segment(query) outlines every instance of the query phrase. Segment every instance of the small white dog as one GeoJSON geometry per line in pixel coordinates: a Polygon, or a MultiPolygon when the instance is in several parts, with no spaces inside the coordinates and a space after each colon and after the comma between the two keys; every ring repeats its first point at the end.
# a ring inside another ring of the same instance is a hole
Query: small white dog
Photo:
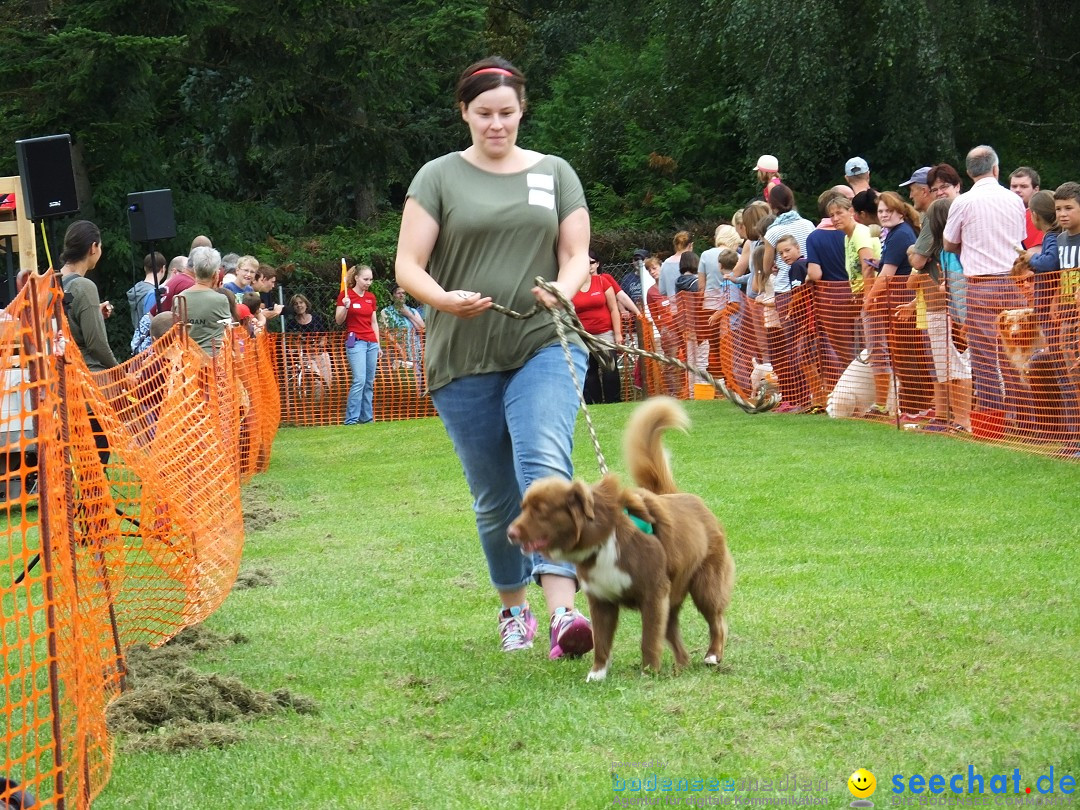
{"type": "MultiPolygon", "coordinates": [[[[851,362],[838,381],[828,398],[826,410],[831,418],[840,418],[862,416],[874,404],[875,398],[874,373],[868,362],[869,356],[868,350],[863,350],[857,358],[851,362]]],[[[891,415],[895,411],[895,394],[890,373],[889,395],[886,407],[891,415]]]]}
{"type": "Polygon", "coordinates": [[[768,383],[778,390],[778,379],[771,363],[760,363],[757,357],[752,358],[753,369],[750,377],[751,395],[756,398],[760,395],[763,383],[768,383]]]}

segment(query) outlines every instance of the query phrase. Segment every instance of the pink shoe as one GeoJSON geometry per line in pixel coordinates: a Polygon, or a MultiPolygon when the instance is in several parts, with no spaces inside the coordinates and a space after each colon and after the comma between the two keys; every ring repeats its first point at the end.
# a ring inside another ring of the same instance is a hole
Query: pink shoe
{"type": "Polygon", "coordinates": [[[528,605],[502,609],[499,613],[499,629],[502,650],[506,652],[528,649],[532,647],[538,623],[528,605]]]}
{"type": "Polygon", "coordinates": [[[551,640],[551,649],[548,658],[553,660],[565,657],[579,657],[590,651],[593,647],[593,641],[591,624],[585,616],[575,609],[557,608],[551,622],[550,636],[551,640]]]}

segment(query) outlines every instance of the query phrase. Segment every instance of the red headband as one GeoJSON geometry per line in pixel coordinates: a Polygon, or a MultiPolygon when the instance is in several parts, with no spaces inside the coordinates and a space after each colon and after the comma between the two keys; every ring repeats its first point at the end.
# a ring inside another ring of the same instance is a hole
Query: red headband
{"type": "Polygon", "coordinates": [[[474,72],[470,77],[472,77],[484,74],[497,74],[510,77],[514,77],[513,73],[505,69],[497,67],[489,67],[480,69],[474,72]]]}

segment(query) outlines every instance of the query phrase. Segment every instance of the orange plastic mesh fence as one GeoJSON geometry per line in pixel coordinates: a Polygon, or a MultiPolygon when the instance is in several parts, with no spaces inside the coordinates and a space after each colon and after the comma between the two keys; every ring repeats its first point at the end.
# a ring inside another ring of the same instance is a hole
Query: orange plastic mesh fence
{"type": "MultiPolygon", "coordinates": [[[[47,277],[34,277],[0,316],[0,360],[5,376],[0,425],[5,444],[0,482],[6,550],[0,549],[0,653],[3,657],[4,726],[0,734],[5,751],[1,776],[32,792],[43,806],[86,807],[107,781],[111,764],[111,742],[105,726],[105,707],[125,684],[124,651],[135,642],[158,645],[219,607],[235,580],[244,540],[239,485],[266,465],[279,416],[269,339],[228,334],[224,349],[211,359],[176,326],[144,353],[107,372],[89,372],[68,332],[57,286],[47,277]]],[[[0,801],[11,793],[0,781],[0,801]]]]}
{"type": "MultiPolygon", "coordinates": [[[[680,292],[673,299],[658,299],[650,312],[655,329],[646,332],[665,354],[675,355],[724,378],[740,395],[752,397],[764,379],[774,383],[782,393],[781,411],[885,420],[902,428],[1003,443],[1025,450],[1076,459],[1080,453],[1080,364],[1078,360],[1078,320],[1075,294],[1054,274],[1038,277],[1036,284],[1030,275],[969,278],[954,273],[939,282],[923,272],[911,277],[892,277],[872,296],[854,293],[848,282],[814,282],[764,300],[749,297],[731,283],[718,295],[680,292]]],[[[650,393],[662,392],[681,397],[712,394],[682,371],[650,368],[646,376],[650,393]]]]}
{"type": "MultiPolygon", "coordinates": [[[[846,282],[814,282],[767,300],[747,295],[742,288],[729,282],[716,294],[680,292],[672,298],[653,298],[641,320],[625,318],[623,332],[630,344],[688,362],[724,379],[738,395],[751,399],[763,381],[775,383],[784,397],[780,410],[883,420],[904,428],[1005,443],[1021,449],[1073,458],[1080,450],[1078,323],[1075,290],[1055,274],[1040,276],[1036,286],[1030,275],[972,279],[953,273],[941,283],[922,273],[888,279],[870,299],[846,282]]],[[[274,364],[279,371],[282,422],[297,425],[342,424],[351,376],[341,333],[273,335],[274,364]]],[[[429,397],[423,393],[423,334],[383,330],[383,350],[374,379],[375,420],[411,419],[435,414],[429,397]]],[[[673,366],[622,355],[619,362],[622,400],[663,393],[682,398],[716,396],[712,387],[673,366]]]]}
{"type": "MultiPolygon", "coordinates": [[[[352,379],[344,347],[345,334],[341,332],[324,333],[275,333],[270,336],[278,382],[282,423],[297,426],[339,425],[344,423],[346,403],[352,379]]],[[[430,417],[436,414],[431,398],[427,395],[423,372],[423,335],[407,330],[382,328],[380,334],[382,351],[376,366],[373,395],[374,421],[390,421],[430,417]]],[[[640,371],[634,358],[620,355],[617,368],[623,400],[638,398],[640,394],[640,371]]],[[[625,343],[636,347],[635,322],[627,316],[624,320],[625,343]]],[[[492,317],[505,317],[492,312],[492,317]]]]}

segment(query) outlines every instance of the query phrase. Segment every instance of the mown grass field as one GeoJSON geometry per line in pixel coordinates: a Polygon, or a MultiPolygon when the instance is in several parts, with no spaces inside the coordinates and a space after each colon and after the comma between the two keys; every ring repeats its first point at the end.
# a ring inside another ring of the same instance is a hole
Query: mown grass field
{"type": "MultiPolygon", "coordinates": [[[[248,725],[244,742],[229,747],[170,754],[120,753],[97,808],[597,808],[651,797],[701,803],[752,794],[708,787],[710,781],[759,779],[758,797],[813,796],[834,807],[848,805],[847,775],[864,766],[877,776],[876,807],[894,804],[893,776],[980,774],[1020,773],[1022,791],[1043,774],[1080,776],[1080,548],[1078,542],[1080,466],[866,423],[774,414],[748,416],[721,402],[691,402],[692,432],[668,436],[680,485],[701,494],[725,523],[739,575],[730,614],[732,637],[722,667],[672,673],[670,652],[660,677],[641,676],[637,615],[625,613],[617,635],[613,668],[605,683],[585,684],[589,660],[548,662],[546,634],[532,651],[506,656],[497,649],[496,606],[473,527],[469,494],[441,424],[435,419],[347,428],[281,430],[270,469],[246,490],[246,506],[265,526],[248,533],[243,568],[270,571],[275,585],[235,592],[206,624],[220,634],[244,633],[250,641],[199,657],[198,668],[235,676],[260,689],[288,688],[320,703],[316,717],[286,713],[248,725]],[[791,775],[816,782],[820,793],[762,791],[760,782],[791,775]],[[633,792],[631,779],[688,779],[686,791],[633,792]]],[[[608,464],[621,471],[620,434],[631,404],[592,409],[608,464]]],[[[697,663],[706,647],[705,622],[690,608],[683,613],[683,633],[697,663]]],[[[598,466],[581,419],[575,457],[579,476],[593,480],[598,466]]]]}

